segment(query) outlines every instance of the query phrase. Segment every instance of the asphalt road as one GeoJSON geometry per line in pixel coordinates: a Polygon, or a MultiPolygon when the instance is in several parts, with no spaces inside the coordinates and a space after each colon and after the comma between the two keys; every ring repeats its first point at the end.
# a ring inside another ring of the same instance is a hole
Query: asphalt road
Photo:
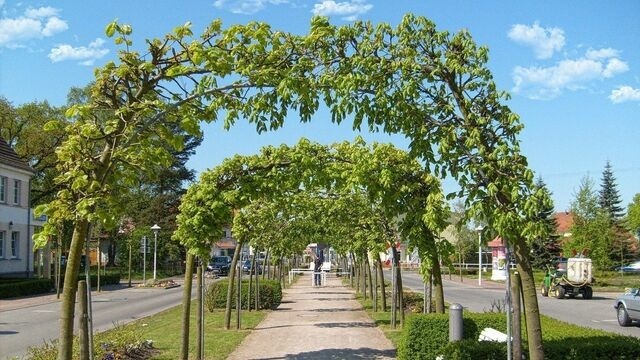
{"type": "MultiPolygon", "coordinates": [[[[112,328],[116,324],[122,324],[154,314],[182,303],[183,286],[169,289],[153,288],[120,287],[99,293],[94,291],[92,295],[93,327],[94,331],[102,331],[112,328]]],[[[59,317],[60,301],[40,301],[25,307],[0,311],[0,358],[5,359],[25,353],[28,347],[41,344],[58,338],[59,328],[59,317]]]]}
{"type": "MultiPolygon", "coordinates": [[[[581,297],[560,299],[538,295],[539,308],[542,314],[570,323],[578,325],[636,337],[640,337],[640,327],[637,325],[629,327],[622,327],[617,324],[616,313],[613,307],[617,293],[602,293],[594,292],[593,299],[584,301],[581,297]]],[[[505,293],[504,285],[499,283],[484,281],[483,287],[479,287],[476,281],[470,281],[460,282],[459,277],[453,276],[451,280],[446,275],[443,279],[445,301],[449,303],[459,303],[466,309],[476,312],[483,312],[492,310],[492,304],[500,302],[504,305],[505,293]]],[[[420,275],[414,272],[403,272],[403,285],[415,291],[423,292],[423,285],[420,275]]]]}

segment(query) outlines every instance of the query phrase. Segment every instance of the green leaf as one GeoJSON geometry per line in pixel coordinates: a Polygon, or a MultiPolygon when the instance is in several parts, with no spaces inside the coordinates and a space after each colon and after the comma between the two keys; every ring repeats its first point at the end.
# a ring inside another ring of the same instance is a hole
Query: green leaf
{"type": "Polygon", "coordinates": [[[114,20],[114,21],[108,24],[105,28],[105,33],[107,37],[112,37],[115,33],[117,25],[118,27],[117,20],[114,20]]]}

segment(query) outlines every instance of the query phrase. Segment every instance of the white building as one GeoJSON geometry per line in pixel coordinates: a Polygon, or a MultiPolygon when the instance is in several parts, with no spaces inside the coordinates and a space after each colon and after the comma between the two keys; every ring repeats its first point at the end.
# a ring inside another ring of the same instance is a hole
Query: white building
{"type": "Polygon", "coordinates": [[[30,209],[30,180],[34,175],[34,171],[29,165],[19,158],[15,151],[0,137],[0,276],[31,276],[33,272],[33,244],[32,237],[35,225],[41,226],[43,221],[34,219],[33,213],[30,209]]]}

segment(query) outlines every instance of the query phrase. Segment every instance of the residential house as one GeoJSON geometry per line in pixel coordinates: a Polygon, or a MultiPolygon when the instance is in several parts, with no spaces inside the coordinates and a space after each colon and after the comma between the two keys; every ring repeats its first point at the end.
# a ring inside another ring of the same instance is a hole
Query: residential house
{"type": "Polygon", "coordinates": [[[36,225],[43,225],[41,219],[35,219],[31,210],[29,196],[31,179],[34,175],[34,170],[16,154],[6,141],[0,138],[0,276],[7,277],[23,276],[30,277],[33,272],[33,245],[32,236],[36,225]]]}
{"type": "Polygon", "coordinates": [[[222,237],[218,241],[213,244],[211,251],[211,256],[226,256],[233,257],[235,249],[237,245],[237,241],[233,238],[231,233],[231,229],[226,226],[223,230],[222,237]]]}

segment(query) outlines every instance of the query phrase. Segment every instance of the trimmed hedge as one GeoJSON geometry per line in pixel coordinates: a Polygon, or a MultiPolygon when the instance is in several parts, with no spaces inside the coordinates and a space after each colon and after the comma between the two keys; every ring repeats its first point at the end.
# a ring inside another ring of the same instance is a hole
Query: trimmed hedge
{"type": "MultiPolygon", "coordinates": [[[[282,292],[280,282],[273,280],[259,280],[260,290],[260,305],[261,309],[275,309],[280,305],[282,298],[282,292]]],[[[209,311],[226,307],[226,300],[228,285],[228,281],[224,280],[212,283],[207,290],[205,298],[205,304],[209,311]]],[[[248,280],[243,280],[241,284],[242,299],[241,300],[241,308],[247,308],[247,296],[249,285],[248,280]]],[[[233,288],[232,307],[236,308],[236,292],[237,284],[234,282],[233,288]]],[[[255,301],[255,284],[252,282],[251,300],[253,305],[255,301]]]]}
{"type": "MultiPolygon", "coordinates": [[[[9,298],[34,295],[42,294],[51,292],[55,287],[54,278],[50,279],[22,278],[8,278],[4,279],[0,279],[0,298],[4,299],[9,298]]],[[[112,272],[100,276],[101,286],[119,284],[121,279],[120,273],[116,272],[110,273],[112,272]]],[[[97,274],[90,274],[92,287],[95,288],[97,284],[97,274]]],[[[64,284],[64,277],[62,277],[60,282],[61,288],[64,284]]],[[[84,274],[81,274],[78,280],[84,280],[84,274]]]]}
{"type": "MultiPolygon", "coordinates": [[[[105,274],[100,274],[100,286],[111,285],[116,285],[120,283],[121,279],[121,274],[118,272],[108,272],[105,274]]],[[[97,274],[91,272],[90,276],[90,280],[92,288],[95,288],[97,285],[97,274]]],[[[78,277],[78,281],[85,280],[85,274],[81,273],[78,277]]],[[[60,283],[61,289],[64,285],[64,274],[60,279],[60,283]]],[[[51,280],[54,281],[56,280],[51,280]]]]}
{"type": "MultiPolygon", "coordinates": [[[[449,342],[449,314],[419,314],[408,318],[403,330],[403,334],[398,349],[398,359],[434,359],[438,356],[446,353],[449,355],[454,349],[447,349],[449,342]]],[[[463,313],[463,339],[468,339],[476,342],[483,328],[490,327],[506,333],[506,319],[504,314],[496,313],[463,313]]],[[[457,352],[464,354],[469,350],[464,345],[456,345],[462,348],[457,352]]],[[[472,358],[482,358],[471,354],[472,358]]]]}
{"type": "MultiPolygon", "coordinates": [[[[463,314],[463,340],[455,343],[448,343],[448,314],[422,314],[408,317],[406,322],[398,349],[398,359],[434,359],[438,356],[446,353],[446,360],[502,359],[506,358],[506,343],[484,342],[477,341],[482,329],[490,327],[506,333],[506,317],[504,313],[464,313],[463,314]]],[[[581,327],[542,316],[543,338],[543,344],[545,352],[545,359],[553,360],[614,359],[640,359],[640,339],[633,337],[618,335],[598,330],[581,327]]],[[[523,353],[527,353],[528,349],[524,348],[523,353]]]]}
{"type": "Polygon", "coordinates": [[[53,283],[51,279],[2,279],[0,282],[0,298],[4,299],[9,298],[41,294],[50,292],[53,287],[53,283]]]}

